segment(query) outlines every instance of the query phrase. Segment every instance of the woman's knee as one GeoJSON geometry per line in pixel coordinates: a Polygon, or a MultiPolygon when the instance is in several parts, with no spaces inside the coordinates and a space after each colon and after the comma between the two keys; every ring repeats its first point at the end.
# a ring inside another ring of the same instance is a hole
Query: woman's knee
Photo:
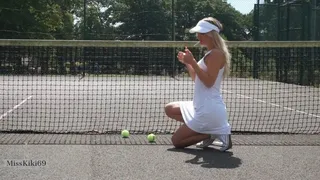
{"type": "Polygon", "coordinates": [[[177,148],[184,148],[181,143],[181,141],[178,137],[177,139],[177,136],[173,135],[171,138],[171,141],[174,147],[177,148]]]}
{"type": "Polygon", "coordinates": [[[164,110],[165,108],[165,112],[168,117],[173,117],[177,115],[181,115],[180,108],[179,104],[177,103],[173,103],[175,102],[166,104],[164,110]]]}

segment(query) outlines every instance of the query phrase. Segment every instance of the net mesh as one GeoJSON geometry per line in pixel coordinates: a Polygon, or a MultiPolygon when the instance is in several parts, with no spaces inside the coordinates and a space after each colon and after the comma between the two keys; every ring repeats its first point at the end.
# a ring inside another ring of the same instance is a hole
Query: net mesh
{"type": "MultiPolygon", "coordinates": [[[[165,133],[172,133],[182,124],[167,117],[164,111],[165,104],[176,101],[192,101],[193,95],[193,83],[185,68],[176,58],[177,52],[188,46],[198,61],[204,54],[206,49],[192,46],[197,42],[106,41],[11,40],[0,40],[0,101],[0,131],[7,132],[74,133],[117,133],[123,129],[127,129],[132,133],[146,133],[150,132],[165,133]]],[[[320,133],[320,116],[319,112],[320,102],[320,42],[228,42],[229,49],[232,56],[230,75],[223,81],[221,91],[227,107],[229,119],[233,132],[277,133],[320,133]]]]}

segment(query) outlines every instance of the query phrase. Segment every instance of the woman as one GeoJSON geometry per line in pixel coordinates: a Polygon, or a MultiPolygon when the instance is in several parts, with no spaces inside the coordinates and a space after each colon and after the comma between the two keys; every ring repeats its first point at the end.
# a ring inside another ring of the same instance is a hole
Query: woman
{"type": "Polygon", "coordinates": [[[194,92],[193,101],[171,102],[165,106],[165,112],[167,116],[176,120],[184,123],[174,134],[172,137],[172,143],[177,148],[182,148],[196,144],[196,147],[203,148],[212,144],[215,139],[219,140],[222,143],[220,151],[226,151],[232,147],[231,136],[231,128],[228,122],[227,110],[220,91],[221,82],[228,73],[229,69],[230,56],[226,44],[219,34],[222,29],[221,23],[216,18],[208,17],[199,21],[196,26],[189,31],[191,33],[197,33],[197,37],[201,45],[207,48],[207,52],[201,60],[197,63],[189,49],[185,46],[185,52],[179,52],[177,56],[180,62],[185,64],[194,83],[194,92]]]}

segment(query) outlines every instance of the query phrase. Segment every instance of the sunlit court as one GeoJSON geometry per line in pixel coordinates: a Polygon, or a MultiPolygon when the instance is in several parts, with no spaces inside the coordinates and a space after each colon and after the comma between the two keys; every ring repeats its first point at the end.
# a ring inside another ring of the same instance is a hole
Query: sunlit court
{"type": "Polygon", "coordinates": [[[113,0],[66,0],[62,1],[23,1],[0,3],[0,157],[0,179],[199,179],[299,179],[317,180],[320,175],[318,170],[320,159],[320,24],[320,0],[303,1],[248,0],[215,0],[211,1],[149,0],[135,1],[113,0]]]}

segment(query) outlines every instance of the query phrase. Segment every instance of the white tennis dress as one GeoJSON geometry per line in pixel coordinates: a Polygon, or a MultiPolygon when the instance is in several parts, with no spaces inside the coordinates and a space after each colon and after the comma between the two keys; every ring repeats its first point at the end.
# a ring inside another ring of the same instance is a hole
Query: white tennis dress
{"type": "MultiPolygon", "coordinates": [[[[223,77],[224,68],[220,69],[216,80],[214,85],[210,88],[206,87],[202,82],[196,75],[195,78],[194,92],[193,101],[180,101],[179,103],[183,119],[186,125],[191,129],[199,133],[206,134],[231,134],[231,128],[228,122],[228,116],[225,104],[222,97],[220,88],[223,77]]],[[[207,67],[204,61],[205,57],[212,51],[208,51],[204,56],[198,63],[198,64],[202,70],[207,71],[207,67]]]]}

